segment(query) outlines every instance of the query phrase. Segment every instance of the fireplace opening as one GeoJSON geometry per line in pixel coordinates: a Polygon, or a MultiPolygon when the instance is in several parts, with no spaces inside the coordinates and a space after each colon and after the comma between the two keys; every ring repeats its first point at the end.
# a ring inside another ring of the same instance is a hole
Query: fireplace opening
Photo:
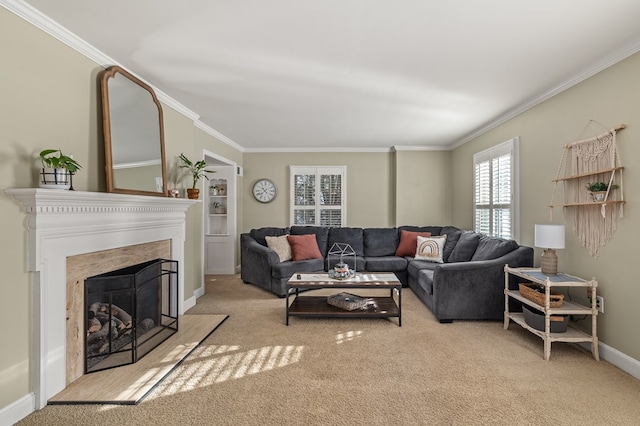
{"type": "Polygon", "coordinates": [[[178,330],[178,261],[157,259],[87,278],[84,285],[85,295],[85,322],[87,329],[85,336],[85,374],[134,363],[146,355],[172,335],[178,330]]]}

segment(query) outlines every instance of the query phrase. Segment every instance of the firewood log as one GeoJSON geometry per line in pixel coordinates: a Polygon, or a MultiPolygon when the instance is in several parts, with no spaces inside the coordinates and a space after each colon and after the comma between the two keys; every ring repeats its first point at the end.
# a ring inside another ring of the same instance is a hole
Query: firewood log
{"type": "Polygon", "coordinates": [[[102,340],[107,336],[109,329],[108,323],[104,323],[106,324],[98,331],[89,335],[87,339],[87,344],[92,345],[102,340]]]}
{"type": "Polygon", "coordinates": [[[102,326],[100,320],[94,317],[94,318],[89,319],[88,324],[88,332],[90,333],[94,333],[100,330],[102,326]]]}
{"type": "Polygon", "coordinates": [[[101,303],[96,302],[96,303],[91,304],[88,310],[88,316],[90,319],[95,317],[97,313],[101,311],[101,303]]]}
{"type": "Polygon", "coordinates": [[[131,315],[124,310],[115,305],[111,305],[111,314],[115,317],[123,322],[127,328],[131,327],[132,319],[131,315]]]}

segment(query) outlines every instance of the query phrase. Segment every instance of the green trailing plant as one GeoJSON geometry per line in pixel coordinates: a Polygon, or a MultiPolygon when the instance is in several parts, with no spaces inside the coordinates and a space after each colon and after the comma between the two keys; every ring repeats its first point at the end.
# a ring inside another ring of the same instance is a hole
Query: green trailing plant
{"type": "Polygon", "coordinates": [[[43,168],[65,169],[72,173],[76,173],[81,167],[79,163],[71,157],[63,154],[62,149],[47,149],[42,151],[41,151],[39,155],[42,163],[43,168]]]}
{"type": "MultiPolygon", "coordinates": [[[[609,189],[609,185],[607,183],[603,182],[593,182],[587,184],[587,189],[591,192],[605,192],[609,189]]],[[[611,185],[610,189],[615,189],[619,188],[619,185],[615,184],[614,184],[612,185],[611,185]]]]}
{"type": "Polygon", "coordinates": [[[207,175],[209,173],[215,173],[215,171],[209,170],[206,169],[207,165],[205,161],[201,160],[194,162],[187,157],[182,153],[178,156],[181,161],[180,168],[184,168],[188,170],[191,175],[193,179],[193,183],[192,188],[195,189],[198,181],[203,178],[208,180],[209,179],[207,175]]]}

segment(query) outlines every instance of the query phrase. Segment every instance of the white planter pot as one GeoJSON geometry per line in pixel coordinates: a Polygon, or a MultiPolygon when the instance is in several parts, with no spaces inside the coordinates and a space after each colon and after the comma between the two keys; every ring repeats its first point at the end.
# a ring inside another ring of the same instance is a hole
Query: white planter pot
{"type": "Polygon", "coordinates": [[[42,168],[40,172],[39,186],[40,188],[59,189],[68,190],[71,185],[71,174],[68,170],[64,169],[56,168],[42,168]]]}

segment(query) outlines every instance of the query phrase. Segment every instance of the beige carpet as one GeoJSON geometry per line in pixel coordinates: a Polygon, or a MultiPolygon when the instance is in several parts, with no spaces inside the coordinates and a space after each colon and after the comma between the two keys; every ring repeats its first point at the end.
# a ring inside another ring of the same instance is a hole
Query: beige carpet
{"type": "Polygon", "coordinates": [[[501,322],[457,322],[440,325],[408,288],[403,293],[403,327],[398,327],[394,319],[313,319],[291,318],[289,327],[284,325],[284,301],[254,286],[243,284],[237,276],[219,276],[207,284],[207,292],[189,313],[229,313],[229,318],[137,406],[98,405],[50,406],[27,417],[19,425],[416,425],[637,425],[640,421],[640,381],[605,362],[592,360],[591,354],[572,344],[553,343],[550,361],[543,361],[542,341],[514,324],[505,332],[501,322]]]}

